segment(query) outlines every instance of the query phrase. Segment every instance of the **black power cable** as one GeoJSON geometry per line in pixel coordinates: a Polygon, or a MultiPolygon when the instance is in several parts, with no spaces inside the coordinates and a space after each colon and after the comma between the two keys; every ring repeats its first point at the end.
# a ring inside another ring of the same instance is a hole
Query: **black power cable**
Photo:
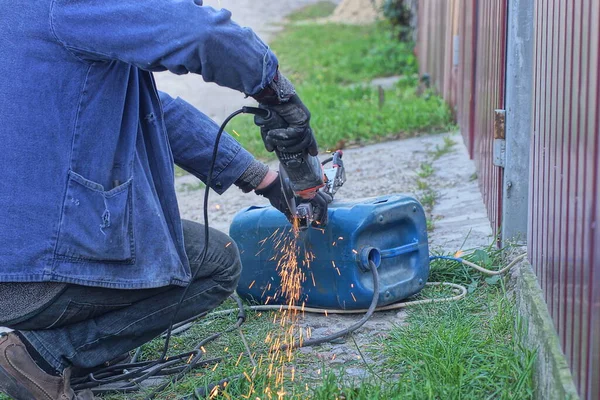
{"type": "MultiPolygon", "coordinates": [[[[205,240],[204,247],[202,251],[202,255],[199,263],[201,267],[204,263],[206,258],[209,242],[208,202],[209,194],[213,176],[214,168],[216,161],[220,140],[227,124],[236,116],[244,113],[244,109],[240,109],[228,116],[221,125],[216,136],[212,156],[206,181],[206,189],[204,195],[203,213],[205,233],[205,240]]],[[[161,354],[160,361],[164,361],[167,354],[174,323],[187,294],[190,288],[201,268],[200,266],[192,277],[190,282],[185,288],[180,298],[174,313],[172,317],[168,328],[162,355],[161,354]]]]}
{"type": "MultiPolygon", "coordinates": [[[[254,107],[243,107],[229,115],[223,122],[219,128],[214,144],[212,156],[206,181],[206,189],[204,195],[203,213],[205,232],[205,242],[199,264],[202,266],[206,258],[209,242],[208,200],[213,176],[214,168],[218,154],[219,144],[223,133],[227,125],[232,119],[241,114],[246,113],[261,115],[268,115],[269,111],[254,107]]],[[[201,268],[200,266],[194,274],[190,282],[185,288],[181,296],[171,320],[167,333],[163,350],[160,360],[163,363],[167,354],[174,323],[189,289],[196,278],[201,268]]],[[[184,375],[196,365],[201,357],[196,357],[191,363],[170,382],[164,384],[158,387],[146,400],[152,400],[161,391],[171,383],[176,381],[184,375]]],[[[241,319],[238,315],[238,321],[233,329],[237,329],[245,321],[245,314],[241,319]]],[[[206,339],[206,341],[211,341],[225,332],[221,332],[206,339]]]]}

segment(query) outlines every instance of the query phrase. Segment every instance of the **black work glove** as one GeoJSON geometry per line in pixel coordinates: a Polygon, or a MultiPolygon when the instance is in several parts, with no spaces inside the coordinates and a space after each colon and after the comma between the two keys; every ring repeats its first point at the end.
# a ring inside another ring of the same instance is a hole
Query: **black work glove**
{"type": "Polygon", "coordinates": [[[287,78],[277,71],[272,81],[260,92],[253,97],[259,102],[259,106],[272,112],[271,118],[265,119],[256,115],[254,121],[261,129],[261,134],[267,150],[271,152],[275,150],[287,153],[298,153],[308,150],[309,154],[315,156],[319,153],[317,143],[310,125],[311,114],[296,93],[294,87],[287,78]]]}
{"type": "Polygon", "coordinates": [[[259,116],[255,116],[255,124],[261,128],[261,135],[268,151],[276,150],[286,153],[300,153],[307,150],[310,155],[316,156],[318,153],[318,146],[312,130],[310,126],[310,119],[311,115],[309,111],[297,95],[293,95],[288,102],[277,105],[270,105],[261,104],[260,107],[267,109],[272,113],[272,117],[267,120],[259,116]]]}
{"type": "Polygon", "coordinates": [[[313,218],[312,227],[320,227],[322,228],[326,226],[328,222],[328,206],[332,201],[332,197],[329,195],[319,190],[314,198],[310,202],[312,206],[313,218]]]}
{"type": "Polygon", "coordinates": [[[259,190],[255,190],[255,193],[268,199],[272,206],[281,212],[290,220],[292,219],[291,211],[288,206],[282,191],[281,180],[278,176],[274,181],[264,188],[259,190]]]}
{"type": "MultiPolygon", "coordinates": [[[[265,188],[260,190],[255,190],[255,193],[268,199],[272,206],[284,214],[289,221],[293,222],[292,215],[281,189],[281,180],[277,178],[265,188]]],[[[331,196],[321,191],[318,191],[314,198],[305,202],[311,203],[313,215],[312,227],[326,227],[328,220],[328,205],[332,200],[331,196]]]]}

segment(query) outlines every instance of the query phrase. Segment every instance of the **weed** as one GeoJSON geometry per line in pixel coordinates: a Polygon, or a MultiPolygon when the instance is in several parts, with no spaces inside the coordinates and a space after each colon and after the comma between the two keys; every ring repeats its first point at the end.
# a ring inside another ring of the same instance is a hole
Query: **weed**
{"type": "Polygon", "coordinates": [[[429,162],[425,162],[421,164],[420,169],[417,173],[417,176],[420,178],[425,179],[433,175],[434,171],[432,164],[429,162]]]}
{"type": "Polygon", "coordinates": [[[366,82],[378,76],[409,75],[418,73],[416,59],[412,51],[413,45],[409,43],[399,43],[392,36],[387,25],[371,25],[359,26],[335,24],[309,24],[289,27],[272,42],[272,46],[280,61],[282,67],[295,84],[304,83],[345,84],[366,82]]]}
{"type": "Polygon", "coordinates": [[[477,172],[475,172],[469,177],[469,181],[476,181],[478,179],[478,175],[477,172]]]}
{"type": "Polygon", "coordinates": [[[434,190],[430,188],[426,190],[419,196],[419,200],[422,205],[428,213],[432,213],[431,212],[436,202],[438,197],[438,193],[434,190]]]}
{"type": "Polygon", "coordinates": [[[423,191],[429,188],[429,184],[427,181],[420,179],[416,179],[416,182],[417,190],[422,191],[423,191]]]}
{"type": "Polygon", "coordinates": [[[183,176],[188,175],[188,172],[184,170],[180,167],[176,165],[175,168],[175,177],[179,177],[183,176]]]}
{"type": "Polygon", "coordinates": [[[336,8],[336,4],[330,1],[320,1],[314,4],[308,5],[288,15],[287,19],[293,22],[302,21],[326,17],[332,14],[336,8]]]}
{"type": "Polygon", "coordinates": [[[432,219],[434,218],[427,218],[426,223],[426,227],[428,232],[432,232],[435,228],[435,221],[432,219]]]}
{"type": "MultiPolygon", "coordinates": [[[[474,270],[465,271],[461,264],[442,261],[433,263],[431,280],[453,281],[465,284],[476,281],[481,283],[476,291],[460,302],[440,303],[410,309],[406,324],[391,331],[389,337],[383,343],[386,353],[391,354],[387,364],[400,375],[397,389],[405,398],[420,399],[442,398],[447,399],[478,399],[482,398],[515,399],[529,399],[533,396],[532,367],[535,354],[520,345],[520,332],[515,330],[516,310],[514,304],[506,295],[502,278],[492,285],[486,284],[483,276],[474,270]]],[[[464,256],[490,266],[501,262],[501,252],[491,248],[476,251],[464,256]]]]}
{"type": "Polygon", "coordinates": [[[451,152],[456,143],[452,138],[448,137],[443,137],[444,142],[442,146],[438,145],[436,145],[434,150],[431,152],[434,160],[436,160],[445,155],[451,152]]]}

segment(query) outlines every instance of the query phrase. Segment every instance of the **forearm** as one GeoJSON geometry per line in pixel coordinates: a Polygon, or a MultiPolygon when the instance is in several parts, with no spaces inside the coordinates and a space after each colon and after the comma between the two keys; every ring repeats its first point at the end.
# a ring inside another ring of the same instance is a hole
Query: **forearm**
{"type": "Polygon", "coordinates": [[[51,12],[51,27],[58,41],[77,57],[85,61],[122,61],[150,71],[170,71],[177,74],[194,73],[202,75],[205,80],[252,95],[257,93],[270,83],[278,66],[277,59],[265,43],[260,40],[251,29],[240,26],[231,20],[231,13],[224,9],[219,10],[195,4],[193,0],[156,0],[134,1],[110,0],[55,0],[51,12]]]}
{"type": "MultiPolygon", "coordinates": [[[[159,92],[164,112],[165,123],[170,144],[176,164],[205,182],[208,174],[219,126],[207,116],[180,98],[174,99],[164,92],[159,92]]],[[[221,138],[213,172],[211,188],[221,194],[237,181],[255,161],[254,157],[249,153],[234,139],[228,134],[224,132],[221,138]]]]}

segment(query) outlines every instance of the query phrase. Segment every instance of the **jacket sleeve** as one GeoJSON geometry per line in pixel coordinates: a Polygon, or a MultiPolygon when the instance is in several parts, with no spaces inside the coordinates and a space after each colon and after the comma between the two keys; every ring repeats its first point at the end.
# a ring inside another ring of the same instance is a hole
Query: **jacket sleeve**
{"type": "MultiPolygon", "coordinates": [[[[206,183],[215,142],[219,127],[214,121],[191,105],[180,98],[175,99],[163,92],[159,92],[164,112],[164,120],[175,163],[185,170],[191,173],[206,183]]],[[[254,160],[253,156],[248,152],[234,139],[228,134],[224,132],[221,138],[213,174],[211,188],[220,194],[227,190],[244,172],[254,160]]]]}
{"type": "Polygon", "coordinates": [[[170,71],[176,74],[196,73],[202,75],[205,80],[252,95],[257,93],[271,81],[277,68],[278,61],[265,43],[261,41],[251,29],[242,27],[231,20],[231,13],[224,9],[219,10],[203,5],[200,0],[97,0],[54,0],[50,13],[50,25],[57,40],[78,58],[91,62],[119,60],[149,71],[170,71]]]}

